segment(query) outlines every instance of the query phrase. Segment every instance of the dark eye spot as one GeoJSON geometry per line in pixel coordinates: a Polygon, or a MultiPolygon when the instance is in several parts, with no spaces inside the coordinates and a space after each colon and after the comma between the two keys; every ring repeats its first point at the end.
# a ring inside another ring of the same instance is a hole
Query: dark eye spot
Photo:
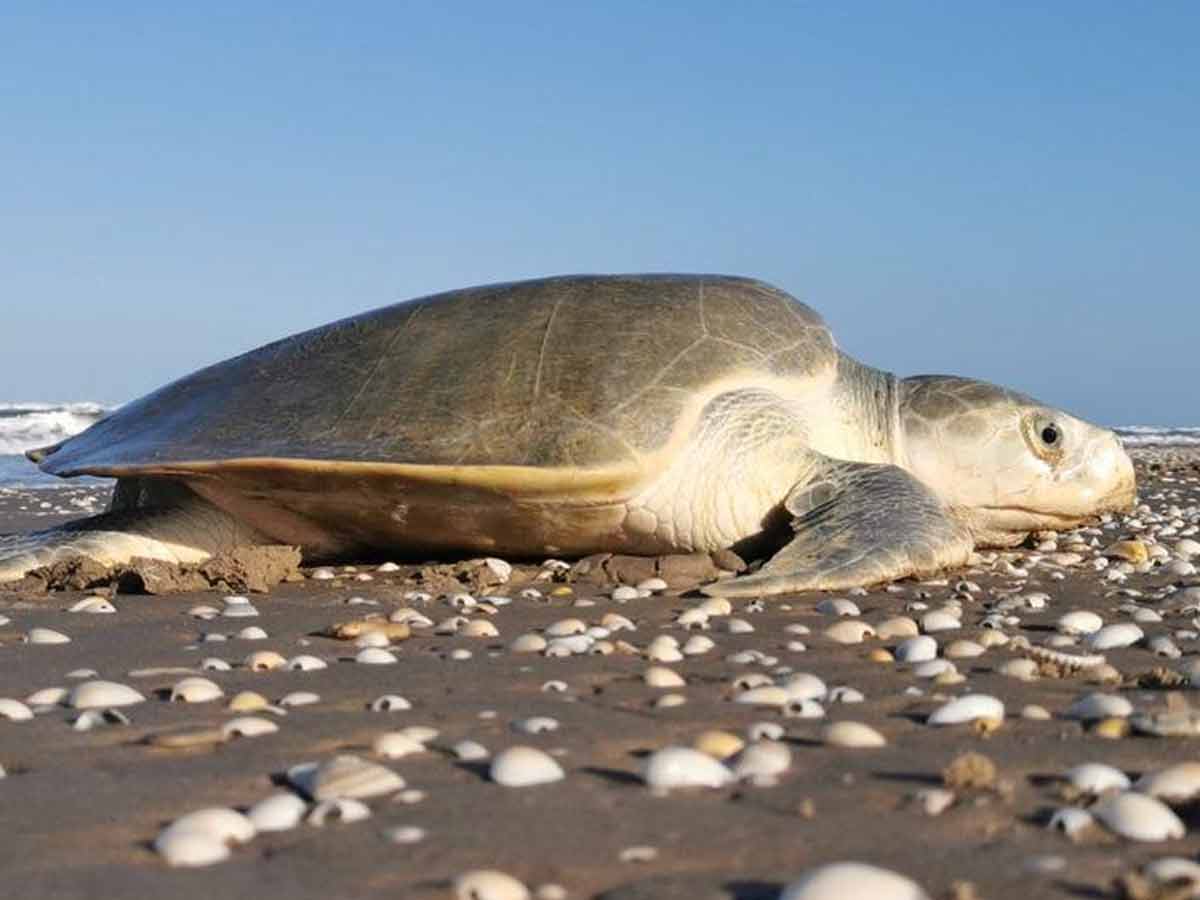
{"type": "Polygon", "coordinates": [[[1053,445],[1058,442],[1060,435],[1058,429],[1055,425],[1049,425],[1042,429],[1041,436],[1043,441],[1048,445],[1053,445]]]}

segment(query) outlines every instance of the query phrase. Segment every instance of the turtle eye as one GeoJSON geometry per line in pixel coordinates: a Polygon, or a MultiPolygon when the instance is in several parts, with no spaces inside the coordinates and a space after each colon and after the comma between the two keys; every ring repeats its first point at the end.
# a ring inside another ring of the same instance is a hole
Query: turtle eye
{"type": "Polygon", "coordinates": [[[1042,414],[1032,416],[1026,422],[1026,436],[1032,450],[1040,457],[1049,462],[1056,462],[1063,454],[1067,435],[1065,429],[1059,422],[1047,415],[1042,414]]]}

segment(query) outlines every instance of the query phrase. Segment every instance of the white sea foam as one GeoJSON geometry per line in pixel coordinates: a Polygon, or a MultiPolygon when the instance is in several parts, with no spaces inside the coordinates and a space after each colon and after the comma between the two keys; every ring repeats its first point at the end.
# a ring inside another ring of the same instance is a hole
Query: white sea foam
{"type": "Polygon", "coordinates": [[[1114,429],[1127,446],[1200,446],[1200,427],[1123,426],[1114,429]]]}
{"type": "Polygon", "coordinates": [[[0,403],[0,455],[14,455],[23,453],[27,450],[54,444],[82,431],[102,418],[109,412],[108,408],[97,403],[85,402],[59,404],[33,402],[29,403],[0,403]]]}

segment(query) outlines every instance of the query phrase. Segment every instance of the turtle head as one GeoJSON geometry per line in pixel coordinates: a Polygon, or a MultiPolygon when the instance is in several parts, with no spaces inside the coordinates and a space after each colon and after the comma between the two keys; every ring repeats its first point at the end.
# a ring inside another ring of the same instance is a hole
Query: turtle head
{"type": "Polygon", "coordinates": [[[899,382],[900,461],[967,521],[979,545],[1012,546],[1035,530],[1064,530],[1094,519],[1101,513],[1131,510],[1136,498],[1133,464],[1114,433],[1021,394],[983,382],[948,376],[917,376],[899,382]]]}

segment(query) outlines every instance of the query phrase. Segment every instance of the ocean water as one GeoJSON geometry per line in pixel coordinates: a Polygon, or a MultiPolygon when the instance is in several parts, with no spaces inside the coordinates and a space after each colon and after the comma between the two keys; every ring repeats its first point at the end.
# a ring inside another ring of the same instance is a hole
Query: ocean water
{"type": "MultiPolygon", "coordinates": [[[[0,403],[0,488],[51,489],[72,485],[105,483],[105,479],[78,478],[67,481],[41,473],[36,466],[23,456],[24,451],[53,444],[85,429],[109,413],[111,408],[93,402],[59,403],[32,402],[28,403],[0,403]]],[[[1126,426],[1115,429],[1126,444],[1132,446],[1186,445],[1200,447],[1200,426],[1163,427],[1149,426],[1126,426]]]]}
{"type": "Polygon", "coordinates": [[[75,485],[108,483],[107,479],[83,477],[66,480],[44,474],[23,455],[25,451],[53,444],[82,431],[112,411],[103,405],[91,402],[63,403],[23,402],[0,402],[0,488],[19,488],[52,489],[75,485]]]}

